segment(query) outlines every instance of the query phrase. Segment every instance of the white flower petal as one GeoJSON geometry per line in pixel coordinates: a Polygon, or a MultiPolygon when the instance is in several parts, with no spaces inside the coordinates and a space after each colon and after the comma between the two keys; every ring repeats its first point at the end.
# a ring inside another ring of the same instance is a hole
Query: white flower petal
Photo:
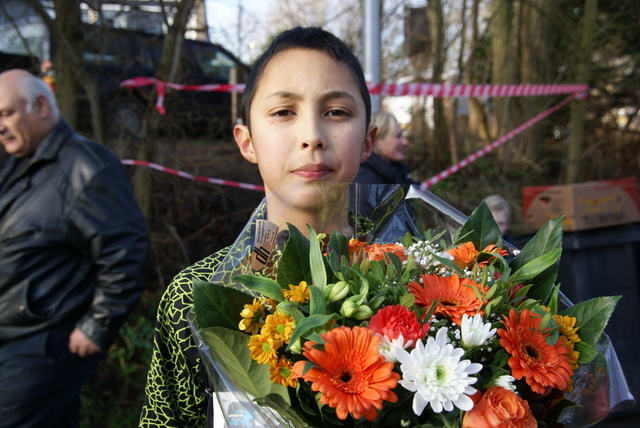
{"type": "Polygon", "coordinates": [[[484,323],[480,314],[477,314],[470,318],[466,313],[462,317],[462,327],[461,325],[462,342],[465,347],[470,348],[483,345],[486,341],[494,335],[497,329],[491,329],[491,323],[484,323]]]}
{"type": "Polygon", "coordinates": [[[447,328],[440,328],[436,334],[436,338],[428,337],[426,344],[421,341],[417,341],[416,346],[410,353],[402,349],[396,348],[395,354],[400,364],[402,378],[399,382],[404,388],[415,393],[412,407],[415,413],[420,415],[428,403],[435,413],[453,410],[454,406],[464,410],[470,409],[469,405],[473,406],[473,402],[468,396],[477,391],[470,386],[478,380],[468,375],[479,372],[483,365],[460,359],[464,356],[464,351],[460,348],[456,348],[448,342],[448,332],[447,328]]]}

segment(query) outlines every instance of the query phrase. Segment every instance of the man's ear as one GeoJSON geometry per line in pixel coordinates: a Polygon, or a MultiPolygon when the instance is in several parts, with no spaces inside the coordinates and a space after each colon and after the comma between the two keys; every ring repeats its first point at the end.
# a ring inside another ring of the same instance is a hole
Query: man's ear
{"type": "Polygon", "coordinates": [[[250,162],[256,164],[257,162],[257,158],[252,142],[250,132],[247,126],[238,124],[234,126],[234,137],[236,142],[243,157],[250,162]]]}
{"type": "Polygon", "coordinates": [[[374,125],[370,125],[368,130],[363,148],[361,155],[361,163],[365,162],[370,156],[373,148],[373,143],[374,143],[378,127],[374,125]]]}
{"type": "Polygon", "coordinates": [[[48,99],[43,95],[38,95],[34,101],[33,106],[33,112],[41,118],[45,119],[49,117],[51,113],[51,109],[48,99]]]}

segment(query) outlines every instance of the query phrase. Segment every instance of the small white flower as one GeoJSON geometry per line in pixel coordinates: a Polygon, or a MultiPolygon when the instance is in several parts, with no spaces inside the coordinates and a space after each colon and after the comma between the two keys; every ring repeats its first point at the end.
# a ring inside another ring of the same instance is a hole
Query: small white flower
{"type": "Polygon", "coordinates": [[[487,340],[495,334],[496,329],[491,329],[491,323],[483,323],[482,315],[477,314],[471,317],[466,314],[462,315],[462,324],[461,329],[463,346],[470,348],[483,345],[487,340]]]}
{"type": "Polygon", "coordinates": [[[515,381],[514,377],[513,377],[509,375],[503,375],[495,379],[494,384],[497,386],[499,386],[514,392],[516,392],[516,388],[514,384],[512,383],[515,381]]]}
{"type": "Polygon", "coordinates": [[[401,333],[398,337],[392,340],[386,335],[382,335],[380,344],[378,346],[378,352],[385,357],[386,361],[391,362],[395,364],[397,361],[395,354],[395,348],[405,349],[412,345],[413,341],[411,340],[405,341],[401,333]]]}
{"type": "Polygon", "coordinates": [[[478,373],[482,368],[481,364],[473,363],[469,360],[460,360],[464,353],[463,349],[453,347],[448,341],[446,328],[440,328],[435,338],[429,337],[425,345],[422,341],[417,341],[415,348],[410,353],[403,349],[397,347],[395,351],[403,377],[399,382],[404,388],[415,393],[413,401],[413,410],[416,415],[421,415],[426,405],[430,404],[434,412],[440,413],[444,410],[452,411],[455,406],[464,411],[470,410],[474,405],[469,396],[477,392],[471,385],[475,383],[477,379],[468,375],[478,373]]]}

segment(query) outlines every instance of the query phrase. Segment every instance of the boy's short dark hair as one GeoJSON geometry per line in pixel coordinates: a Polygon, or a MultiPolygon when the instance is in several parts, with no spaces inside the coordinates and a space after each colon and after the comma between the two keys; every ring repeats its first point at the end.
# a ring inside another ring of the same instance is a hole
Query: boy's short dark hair
{"type": "Polygon", "coordinates": [[[342,40],[331,33],[317,27],[295,27],[279,34],[271,43],[269,47],[255,62],[247,79],[246,85],[242,99],[242,118],[245,125],[250,129],[250,109],[257,85],[269,61],[279,53],[295,48],[304,48],[324,52],[337,62],[344,64],[350,69],[358,85],[365,104],[366,112],[366,124],[368,128],[371,117],[371,100],[361,64],[353,53],[342,40]]]}

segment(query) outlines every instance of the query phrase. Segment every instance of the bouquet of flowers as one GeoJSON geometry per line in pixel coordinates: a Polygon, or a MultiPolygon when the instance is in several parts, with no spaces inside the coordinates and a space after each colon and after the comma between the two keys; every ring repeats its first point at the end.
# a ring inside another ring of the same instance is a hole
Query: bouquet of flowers
{"type": "Polygon", "coordinates": [[[483,203],[467,218],[434,196],[413,187],[352,185],[350,191],[350,232],[317,233],[311,226],[303,231],[290,224],[285,232],[269,229],[264,206],[259,209],[210,281],[194,283],[194,308],[191,321],[227,426],[495,427],[499,426],[532,427],[562,423],[568,426],[588,426],[604,418],[620,398],[630,396],[612,347],[603,331],[619,297],[602,297],[571,305],[555,283],[562,242],[561,218],[549,221],[521,251],[504,242],[488,208],[483,203]]]}

